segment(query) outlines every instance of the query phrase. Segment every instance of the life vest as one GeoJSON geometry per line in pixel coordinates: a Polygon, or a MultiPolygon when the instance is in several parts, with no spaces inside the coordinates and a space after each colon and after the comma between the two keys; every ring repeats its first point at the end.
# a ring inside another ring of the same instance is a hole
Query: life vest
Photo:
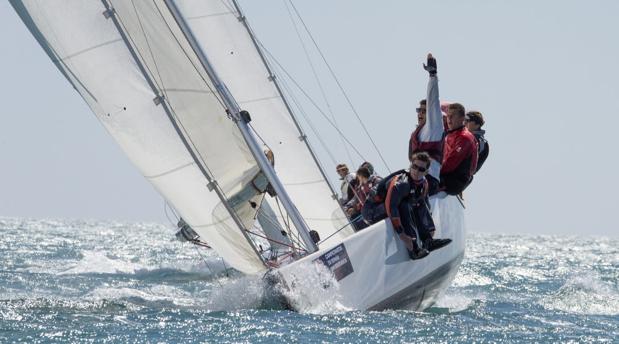
{"type": "Polygon", "coordinates": [[[407,172],[403,169],[392,173],[373,186],[368,195],[368,198],[372,200],[373,202],[378,203],[384,202],[386,197],[389,184],[393,178],[398,175],[407,172]]]}

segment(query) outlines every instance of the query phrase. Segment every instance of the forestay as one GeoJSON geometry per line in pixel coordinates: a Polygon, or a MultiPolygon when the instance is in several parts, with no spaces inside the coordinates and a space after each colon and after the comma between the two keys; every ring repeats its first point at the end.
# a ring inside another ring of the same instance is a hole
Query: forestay
{"type": "Polygon", "coordinates": [[[318,231],[323,239],[333,235],[324,245],[329,245],[340,241],[353,231],[349,227],[337,232],[346,222],[346,218],[336,200],[332,198],[332,192],[312,156],[304,139],[276,86],[275,81],[261,57],[240,13],[234,2],[229,0],[207,0],[203,1],[175,0],[174,2],[178,7],[214,68],[242,108],[249,111],[252,117],[251,124],[274,153],[276,171],[293,201],[310,228],[318,231]]]}
{"type": "MultiPolygon", "coordinates": [[[[194,229],[198,231],[221,256],[235,268],[246,273],[254,273],[264,269],[264,265],[243,233],[235,224],[216,193],[209,191],[207,175],[216,180],[221,192],[228,198],[235,197],[256,175],[258,168],[233,122],[229,120],[213,89],[212,85],[189,48],[162,1],[116,1],[110,2],[116,13],[106,12],[106,2],[76,0],[57,2],[30,0],[23,1],[11,0],[12,5],[52,60],[85,100],[105,127],[141,172],[194,229]]],[[[248,206],[249,202],[239,202],[234,208],[245,228],[249,228],[254,220],[255,210],[248,206]]]]}

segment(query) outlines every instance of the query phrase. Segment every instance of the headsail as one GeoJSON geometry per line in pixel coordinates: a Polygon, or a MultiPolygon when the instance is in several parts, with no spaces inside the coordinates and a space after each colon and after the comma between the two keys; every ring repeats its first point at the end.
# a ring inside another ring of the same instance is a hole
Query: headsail
{"type": "MultiPolygon", "coordinates": [[[[98,118],[142,173],[177,210],[188,223],[206,237],[214,249],[235,268],[246,273],[252,273],[265,269],[261,259],[232,218],[217,194],[209,190],[206,172],[217,182],[216,186],[227,199],[237,194],[254,179],[259,171],[237,129],[227,116],[217,97],[212,91],[212,85],[189,49],[162,2],[120,1],[112,3],[113,12],[106,9],[107,1],[64,1],[60,3],[34,0],[14,1],[12,5],[51,58],[89,105],[98,118]],[[113,20],[116,15],[120,28],[113,20]]],[[[247,199],[235,206],[239,220],[248,228],[253,224],[255,212],[247,199]]],[[[257,196],[254,201],[259,204],[261,196],[257,196]]]]}

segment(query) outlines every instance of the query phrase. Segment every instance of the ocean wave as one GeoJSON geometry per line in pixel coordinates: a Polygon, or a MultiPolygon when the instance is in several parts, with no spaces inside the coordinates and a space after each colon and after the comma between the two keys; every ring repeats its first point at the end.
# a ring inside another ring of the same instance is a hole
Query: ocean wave
{"type": "Polygon", "coordinates": [[[298,264],[294,270],[288,270],[291,277],[286,286],[281,283],[277,285],[280,293],[284,295],[292,307],[294,309],[301,313],[308,314],[329,314],[350,311],[350,309],[341,304],[339,293],[339,284],[329,269],[323,265],[309,262],[303,264],[298,264]],[[314,286],[322,286],[322,288],[317,288],[314,286]],[[309,271],[315,272],[317,273],[307,273],[309,271]]]}
{"type": "Polygon", "coordinates": [[[485,286],[493,284],[493,282],[491,278],[465,266],[462,266],[456,276],[454,280],[453,285],[457,287],[481,286],[485,286]]]}
{"type": "Polygon", "coordinates": [[[143,263],[128,261],[124,259],[116,258],[110,258],[106,252],[100,251],[86,251],[82,253],[82,259],[77,262],[72,266],[56,273],[58,276],[69,275],[111,275],[130,276],[135,279],[176,281],[205,280],[210,280],[228,272],[229,270],[226,265],[222,264],[218,257],[205,257],[202,262],[196,260],[194,264],[184,264],[181,262],[152,266],[143,263]]]}
{"type": "Polygon", "coordinates": [[[547,297],[543,298],[540,302],[542,306],[548,309],[561,311],[569,313],[599,315],[619,315],[619,291],[617,287],[603,281],[595,274],[589,272],[585,272],[580,275],[569,278],[559,289],[558,291],[547,297]]]}
{"type": "Polygon", "coordinates": [[[447,292],[445,295],[441,296],[433,306],[427,310],[427,312],[434,313],[457,313],[465,311],[470,309],[479,303],[484,297],[476,297],[476,298],[457,293],[452,294],[447,292]]]}
{"type": "Polygon", "coordinates": [[[192,294],[180,288],[171,286],[161,285],[140,289],[123,286],[117,287],[101,287],[96,289],[84,296],[84,298],[95,302],[99,301],[126,301],[139,306],[159,307],[172,306],[192,307],[201,306],[200,299],[195,298],[192,294]]]}

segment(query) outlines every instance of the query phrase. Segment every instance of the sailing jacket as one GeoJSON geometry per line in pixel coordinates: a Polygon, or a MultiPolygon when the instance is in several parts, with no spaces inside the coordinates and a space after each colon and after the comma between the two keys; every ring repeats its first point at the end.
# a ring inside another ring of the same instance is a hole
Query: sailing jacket
{"type": "Polygon", "coordinates": [[[479,171],[481,167],[487,158],[489,154],[489,146],[488,141],[484,138],[485,130],[479,130],[472,132],[477,142],[478,146],[478,158],[477,167],[475,172],[479,171]]]}
{"type": "Polygon", "coordinates": [[[474,136],[469,130],[462,126],[462,127],[448,131],[444,144],[444,152],[440,175],[442,180],[447,177],[450,179],[456,179],[467,185],[477,168],[478,152],[477,143],[474,136]]]}
{"type": "Polygon", "coordinates": [[[376,175],[371,175],[367,183],[361,184],[359,183],[356,185],[354,193],[355,193],[354,197],[346,204],[346,208],[354,208],[356,212],[360,212],[367,199],[369,195],[371,190],[383,179],[376,175]]]}
{"type": "Polygon", "coordinates": [[[344,205],[353,198],[353,189],[351,185],[352,182],[353,184],[356,179],[356,175],[352,173],[349,173],[345,176],[340,178],[342,181],[340,187],[341,197],[339,200],[340,204],[344,205]]]}
{"type": "Polygon", "coordinates": [[[385,199],[385,208],[387,215],[390,219],[394,229],[399,232],[402,226],[402,223],[400,211],[400,205],[404,202],[410,203],[413,209],[422,205],[426,200],[428,193],[428,183],[425,178],[420,181],[413,181],[407,172],[393,176],[388,183],[387,192],[385,199]]]}

